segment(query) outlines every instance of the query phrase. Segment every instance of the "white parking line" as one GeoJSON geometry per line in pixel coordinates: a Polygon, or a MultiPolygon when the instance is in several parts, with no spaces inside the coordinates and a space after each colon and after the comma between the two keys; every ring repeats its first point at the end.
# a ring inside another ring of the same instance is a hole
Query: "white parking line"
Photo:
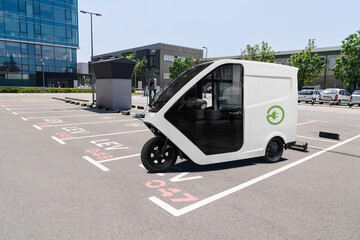
{"type": "Polygon", "coordinates": [[[11,112],[15,115],[17,115],[19,114],[15,112],[11,112]]]}
{"type": "Polygon", "coordinates": [[[296,137],[308,139],[320,141],[334,143],[339,143],[339,141],[323,140],[325,139],[315,138],[309,137],[297,135],[296,137]]]}
{"type": "Polygon", "coordinates": [[[124,156],[115,158],[109,159],[98,161],[96,161],[100,163],[107,162],[118,160],[129,158],[133,157],[137,157],[141,155],[139,154],[134,154],[132,155],[124,156]]]}
{"type": "Polygon", "coordinates": [[[30,109],[28,110],[37,109],[45,109],[50,108],[59,109],[74,108],[79,108],[79,106],[77,105],[73,106],[75,105],[71,105],[67,106],[54,106],[44,107],[40,107],[24,108],[11,108],[11,110],[25,110],[30,109]]]}
{"type": "Polygon", "coordinates": [[[22,112],[18,114],[29,114],[44,113],[51,113],[66,112],[71,112],[84,111],[85,109],[86,108],[82,108],[78,110],[74,110],[60,111],[55,111],[57,110],[52,111],[48,111],[34,112],[22,112]]]}
{"type": "Polygon", "coordinates": [[[100,163],[87,156],[83,156],[84,159],[88,161],[92,164],[104,171],[109,171],[111,170],[107,168],[100,163]]]}
{"type": "Polygon", "coordinates": [[[21,117],[22,120],[27,121],[29,120],[23,117],[21,117]]]}
{"type": "Polygon", "coordinates": [[[35,127],[36,126],[40,128],[58,127],[68,126],[77,125],[87,125],[92,124],[109,123],[117,122],[134,121],[139,121],[136,119],[127,119],[125,120],[116,120],[110,121],[94,122],[78,123],[63,124],[59,125],[55,125],[41,126],[41,127],[36,125],[32,125],[35,127]]]}
{"type": "Polygon", "coordinates": [[[38,130],[42,130],[42,128],[36,125],[34,125],[32,126],[38,129],[38,130]]]}
{"type": "Polygon", "coordinates": [[[188,206],[180,209],[176,209],[170,205],[165,202],[154,196],[149,198],[148,199],[170,213],[174,216],[180,216],[190,212],[222,198],[248,187],[268,178],[285,171],[289,169],[305,162],[320,155],[354,140],[360,137],[360,135],[358,135],[339,143],[334,145],[328,148],[322,150],[307,157],[301,159],[285,166],[253,179],[246,182],[224,191],[202,200],[188,206]]]}
{"type": "Polygon", "coordinates": [[[137,130],[124,132],[120,132],[104,134],[95,135],[85,136],[70,138],[59,139],[58,137],[54,136],[50,137],[61,144],[67,144],[64,141],[74,140],[87,138],[91,138],[105,136],[118,135],[131,133],[135,133],[140,132],[149,131],[148,129],[145,129],[141,130],[137,130]]]}
{"type": "Polygon", "coordinates": [[[299,125],[303,125],[312,123],[319,122],[318,120],[314,120],[312,121],[300,123],[296,124],[299,125]]]}
{"type": "MultiPolygon", "coordinates": [[[[83,117],[98,116],[94,114],[90,114],[92,115],[72,115],[68,116],[70,115],[62,116],[48,116],[38,117],[34,117],[28,118],[28,120],[37,119],[41,119],[56,118],[68,118],[79,117],[83,117]]],[[[119,113],[108,113],[110,114],[106,114],[106,116],[111,115],[119,115],[119,113]]]]}
{"type": "MultiPolygon", "coordinates": [[[[166,174],[162,173],[155,173],[160,176],[164,176],[166,174]]],[[[144,169],[146,168],[141,164],[138,166],[144,169]]]]}

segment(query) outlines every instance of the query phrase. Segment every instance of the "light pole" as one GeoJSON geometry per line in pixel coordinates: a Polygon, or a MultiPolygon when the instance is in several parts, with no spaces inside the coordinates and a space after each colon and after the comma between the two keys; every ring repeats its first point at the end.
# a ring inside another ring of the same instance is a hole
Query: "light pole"
{"type": "Polygon", "coordinates": [[[206,51],[206,60],[207,62],[207,58],[208,48],[207,47],[203,47],[206,51]]]}
{"type": "Polygon", "coordinates": [[[42,66],[42,72],[43,86],[43,90],[45,94],[45,85],[44,70],[44,66],[45,64],[42,58],[41,57],[41,61],[40,59],[42,66]]]}
{"type": "MultiPolygon", "coordinates": [[[[98,16],[102,16],[101,14],[97,13],[89,12],[81,10],[80,12],[85,14],[89,14],[90,15],[91,25],[91,64],[93,61],[93,32],[92,17],[93,15],[98,16]]],[[[91,70],[92,74],[91,75],[92,91],[92,105],[96,104],[95,103],[94,94],[94,74],[92,66],[91,65],[91,70]]]]}

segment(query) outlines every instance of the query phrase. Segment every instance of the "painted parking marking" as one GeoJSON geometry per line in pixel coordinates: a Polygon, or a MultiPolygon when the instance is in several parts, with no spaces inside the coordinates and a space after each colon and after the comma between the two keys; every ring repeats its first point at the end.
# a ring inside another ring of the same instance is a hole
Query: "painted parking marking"
{"type": "Polygon", "coordinates": [[[306,122],[300,123],[296,124],[298,125],[302,125],[309,124],[317,122],[320,122],[318,120],[315,120],[306,122]]]}
{"type": "Polygon", "coordinates": [[[139,154],[134,154],[132,155],[124,156],[120,157],[107,159],[103,160],[97,161],[88,156],[83,156],[83,158],[91,163],[103,171],[110,171],[110,169],[101,164],[107,162],[119,160],[124,159],[135,157],[137,157],[141,155],[139,154]]]}
{"type": "Polygon", "coordinates": [[[36,125],[34,125],[32,126],[39,130],[42,130],[42,128],[36,125]]]}
{"type": "Polygon", "coordinates": [[[107,168],[100,163],[99,163],[91,158],[87,156],[83,156],[83,158],[89,162],[103,171],[111,171],[109,170],[111,169],[107,168]]]}
{"type": "MultiPolygon", "coordinates": [[[[163,173],[155,173],[160,176],[165,176],[165,174],[163,173]]],[[[141,164],[138,166],[144,169],[147,169],[141,164]]]]}
{"type": "Polygon", "coordinates": [[[102,134],[86,136],[76,137],[70,138],[66,138],[60,139],[55,136],[50,137],[61,144],[66,144],[66,142],[64,141],[75,140],[89,138],[93,138],[106,136],[119,135],[131,133],[135,133],[149,131],[148,129],[141,129],[143,130],[138,130],[122,132],[118,132],[112,133],[102,134]]]}
{"type": "MultiPolygon", "coordinates": [[[[12,107],[8,109],[10,110],[24,110],[31,109],[29,110],[36,109],[44,109],[49,108],[64,109],[74,107],[72,106],[66,106],[62,105],[60,106],[50,106],[44,107],[46,106],[38,107],[27,107],[29,108],[23,107],[12,107]]],[[[77,106],[76,108],[78,108],[77,106]]]]}
{"type": "Polygon", "coordinates": [[[312,159],[336,148],[352,141],[360,137],[360,135],[357,135],[344,141],[322,150],[311,155],[284,166],[265,174],[253,179],[229,189],[209,197],[187,206],[180,209],[177,209],[155,196],[148,198],[151,201],[174,216],[178,217],[185,214],[218,200],[255,184],[273,176],[312,159]]]}
{"type": "MultiPolygon", "coordinates": [[[[44,128],[49,127],[61,127],[65,126],[80,125],[98,124],[105,123],[122,122],[129,121],[139,121],[136,119],[127,119],[123,120],[116,120],[110,121],[94,122],[78,123],[61,124],[59,125],[49,125],[51,124],[47,125],[46,124],[43,126],[38,126],[40,125],[43,123],[38,123],[37,126],[38,127],[44,128]]],[[[33,125],[34,127],[37,125],[33,125]]]]}
{"type": "Polygon", "coordinates": [[[51,113],[66,112],[76,112],[80,111],[85,112],[83,111],[87,108],[82,108],[78,110],[75,110],[71,109],[64,111],[56,111],[58,110],[49,111],[33,112],[26,112],[22,111],[16,113],[20,114],[30,114],[45,113],[51,113]]]}
{"type": "Polygon", "coordinates": [[[22,120],[27,121],[29,120],[27,118],[21,117],[22,120]]]}
{"type": "Polygon", "coordinates": [[[303,136],[297,135],[296,137],[308,139],[319,141],[327,142],[332,143],[339,143],[339,141],[325,140],[326,139],[315,138],[303,136]]]}
{"type": "MultiPolygon", "coordinates": [[[[56,118],[68,118],[85,117],[95,117],[96,115],[97,114],[92,114],[90,115],[73,115],[57,116],[46,116],[40,117],[30,116],[26,116],[24,117],[28,119],[29,120],[43,119],[56,118]]],[[[116,114],[112,114],[115,115],[119,115],[118,113],[116,114]]],[[[111,113],[108,114],[111,115],[111,113]]],[[[103,117],[98,117],[101,118],[103,117]]]]}

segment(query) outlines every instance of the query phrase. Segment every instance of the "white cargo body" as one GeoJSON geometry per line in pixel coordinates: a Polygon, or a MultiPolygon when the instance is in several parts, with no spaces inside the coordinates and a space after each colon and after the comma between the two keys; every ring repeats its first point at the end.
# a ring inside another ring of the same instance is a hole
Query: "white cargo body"
{"type": "MultiPolygon", "coordinates": [[[[198,164],[208,164],[238,160],[255,157],[266,156],[269,151],[276,153],[276,149],[281,147],[281,158],[283,148],[295,144],[297,125],[297,102],[298,98],[297,81],[297,68],[282,65],[241,60],[220,60],[211,63],[207,63],[194,67],[175,79],[151,102],[149,112],[145,114],[144,122],[158,138],[156,146],[145,145],[142,154],[142,160],[146,168],[151,172],[166,171],[169,167],[168,162],[173,159],[169,155],[175,154],[193,161],[198,164]],[[210,87],[211,93],[204,93],[203,90],[210,87]],[[170,148],[169,152],[164,148],[170,148]],[[162,137],[162,141],[158,140],[162,137]],[[165,144],[162,148],[161,144],[165,144]]],[[[279,157],[274,156],[273,160],[277,161],[279,157]]],[[[271,158],[266,160],[272,162],[271,158]]]]}

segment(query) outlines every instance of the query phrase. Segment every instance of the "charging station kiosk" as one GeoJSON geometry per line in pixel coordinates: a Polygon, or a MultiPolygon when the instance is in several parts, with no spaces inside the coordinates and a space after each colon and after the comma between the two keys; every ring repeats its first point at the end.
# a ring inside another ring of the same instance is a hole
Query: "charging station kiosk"
{"type": "Polygon", "coordinates": [[[102,108],[106,108],[114,110],[127,110],[131,109],[132,102],[131,101],[131,91],[132,85],[131,76],[136,63],[124,58],[118,59],[113,59],[96,62],[92,63],[93,70],[96,76],[96,106],[102,108]]]}

